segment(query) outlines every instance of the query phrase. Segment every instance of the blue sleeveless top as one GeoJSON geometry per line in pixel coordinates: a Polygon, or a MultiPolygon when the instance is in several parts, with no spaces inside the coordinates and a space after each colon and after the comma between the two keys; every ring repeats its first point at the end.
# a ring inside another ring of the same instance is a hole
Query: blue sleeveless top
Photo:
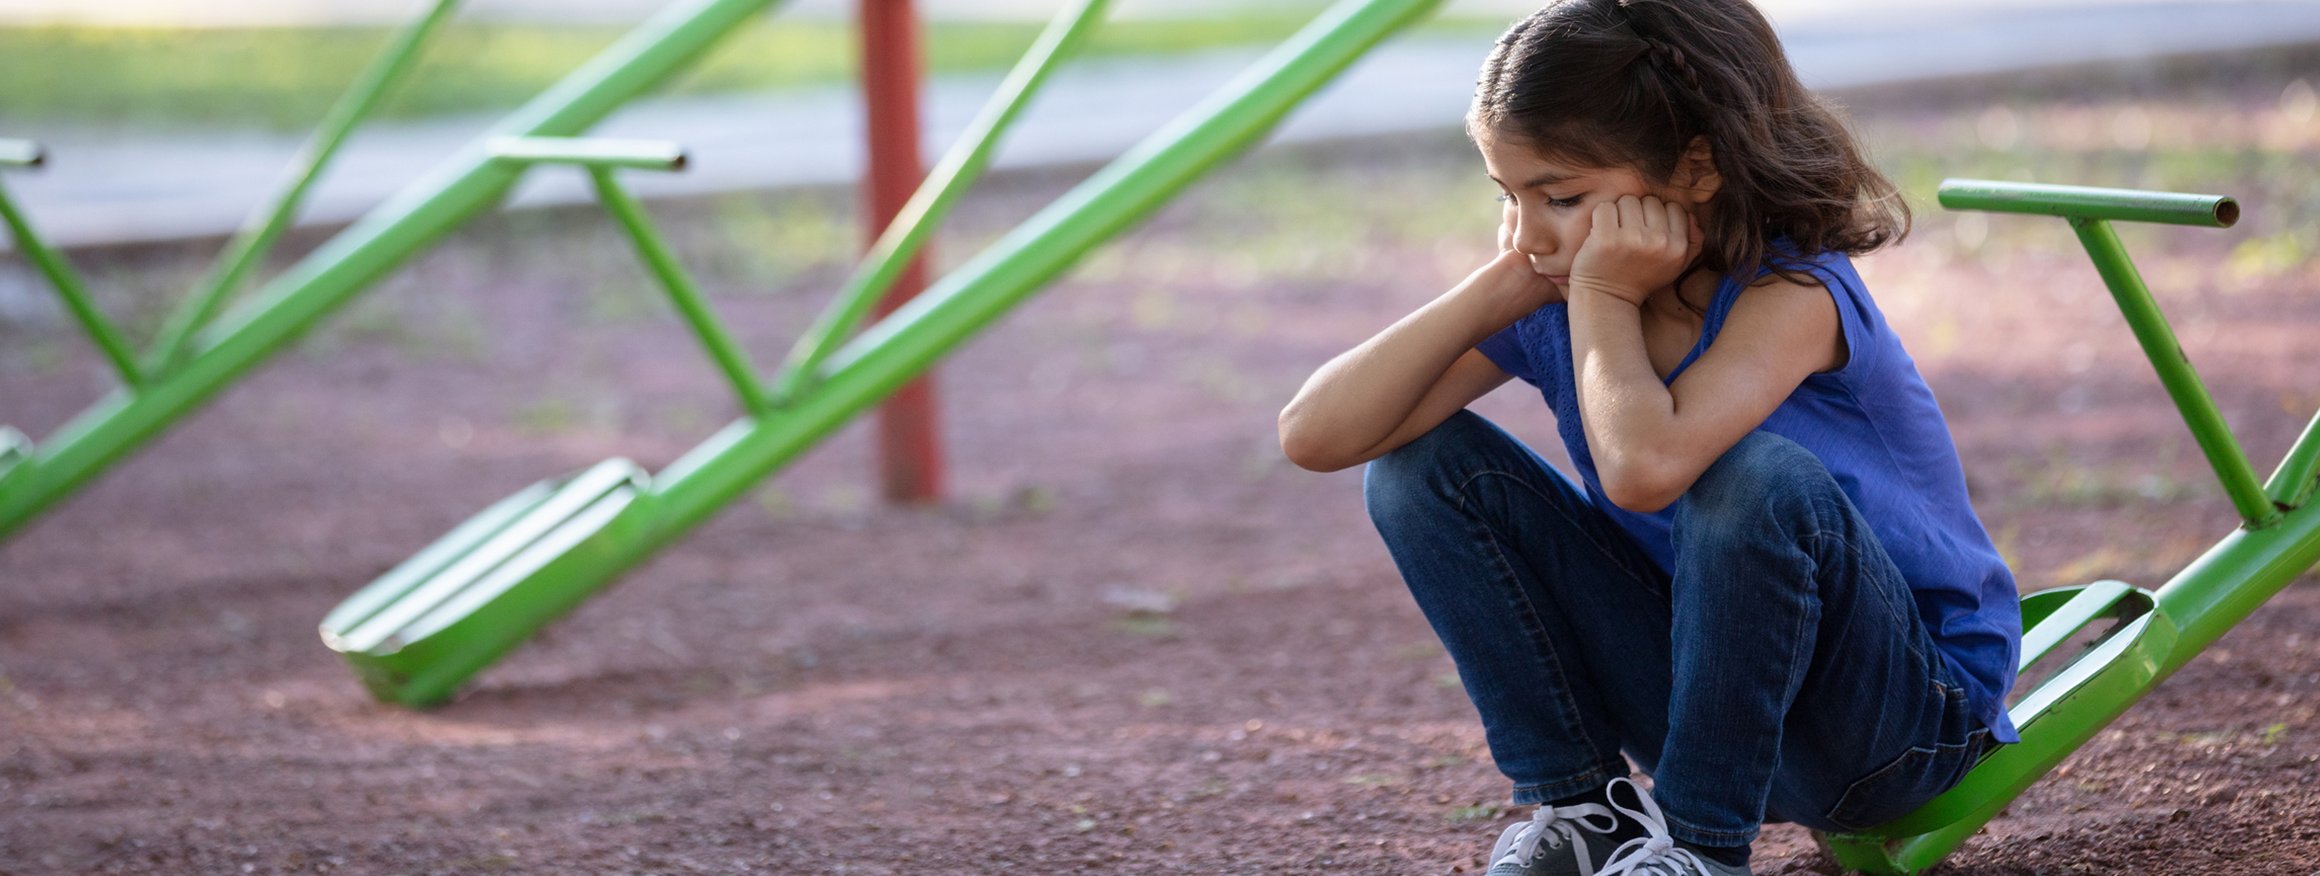
{"type": "MultiPolygon", "coordinates": [[[[1844,253],[1830,253],[1782,265],[1820,281],[1837,303],[1848,358],[1837,370],[1811,375],[1758,429],[1793,440],[1819,458],[1850,498],[1911,587],[1918,616],[1966,693],[1970,705],[1999,742],[2019,741],[2003,704],[2015,678],[2021,632],[2017,584],[1972,509],[1957,452],[1937,403],[1844,253]]],[[[1566,303],[1546,305],[1478,344],[1478,349],[1504,371],[1539,388],[1555,415],[1558,431],[1591,501],[1629,534],[1663,570],[1671,568],[1673,507],[1650,515],[1629,512],[1604,499],[1577,405],[1566,303]]],[[[1714,295],[1698,342],[1666,380],[1672,382],[1710,346],[1746,285],[1726,276],[1714,295]]]]}

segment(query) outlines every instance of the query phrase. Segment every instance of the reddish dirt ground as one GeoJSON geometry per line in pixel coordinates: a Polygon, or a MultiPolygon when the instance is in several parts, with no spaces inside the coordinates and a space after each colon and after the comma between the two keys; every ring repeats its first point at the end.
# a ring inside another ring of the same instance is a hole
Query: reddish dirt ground
{"type": "MultiPolygon", "coordinates": [[[[451,705],[421,713],[373,703],[314,632],[337,601],[496,497],[612,455],[663,466],[732,414],[719,378],[658,301],[603,293],[640,282],[614,237],[590,214],[488,219],[421,259],[300,348],[263,368],[0,548],[0,873],[1471,873],[1510,811],[1468,703],[1361,514],[1358,474],[1305,474],[1278,457],[1272,416],[1314,366],[1445,286],[1486,246],[1490,206],[1477,189],[1472,242],[1378,233],[1327,255],[1248,266],[1220,247],[1248,188],[1285,176],[1304,192],[1475,172],[1448,137],[1260,157],[1203,188],[946,362],[941,373],[953,498],[933,508],[874,503],[864,429],[853,427],[489,671],[451,705]]],[[[1950,414],[1982,513],[2030,589],[2114,576],[2154,587],[2230,526],[2230,512],[2081,255],[2028,219],[1990,219],[1979,233],[1922,204],[1919,237],[1863,267],[1950,414]]],[[[2310,874],[2320,859],[2320,587],[2293,585],[2026,794],[1944,866],[1943,873],[2310,874]]],[[[2310,266],[2223,272],[2267,214],[2312,203],[2312,136],[2282,146],[2305,188],[2250,190],[2244,229],[2131,237],[2198,364],[2260,465],[2276,458],[2320,401],[2309,341],[2320,319],[2320,275],[2310,266]]],[[[38,436],[104,390],[103,366],[55,323],[0,324],[0,414],[38,436]]],[[[720,304],[762,359],[785,344],[835,276],[826,266],[774,275],[761,254],[694,250],[720,304]]],[[[1991,123],[1971,90],[1905,94],[1867,119],[1886,138],[1991,123]]],[[[101,278],[129,290],[176,288],[207,253],[164,250],[102,256],[101,278]]],[[[967,237],[989,234],[1059,190],[1058,180],[1013,179],[971,204],[967,237]]],[[[1775,825],[1757,845],[1760,873],[1834,873],[1800,830],[1775,825]]],[[[1554,433],[1535,399],[1509,389],[1480,408],[1545,447],[1554,433]]],[[[733,215],[725,203],[658,208],[681,238],[708,237],[733,215]]],[[[2191,95],[2182,112],[2266,113],[2284,78],[2252,74],[2240,108],[2191,95]]]]}

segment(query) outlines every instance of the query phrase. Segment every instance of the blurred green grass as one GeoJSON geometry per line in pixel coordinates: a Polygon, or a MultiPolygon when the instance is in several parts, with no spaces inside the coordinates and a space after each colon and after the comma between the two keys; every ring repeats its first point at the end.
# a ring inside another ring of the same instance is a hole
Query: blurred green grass
{"type": "MultiPolygon", "coordinates": [[[[0,136],[36,136],[40,124],[230,127],[298,130],[311,126],[391,37],[392,28],[368,26],[206,29],[45,26],[0,28],[0,136]]],[[[380,108],[379,118],[405,118],[510,108],[539,92],[619,37],[627,28],[595,25],[473,24],[454,21],[424,50],[420,65],[380,108]]],[[[852,78],[859,53],[850,21],[763,17],[745,26],[671,84],[669,92],[684,94],[733,92],[845,82],[852,78]]],[[[1176,55],[1221,47],[1276,44],[1310,19],[1309,3],[1258,5],[1217,17],[1111,22],[1096,32],[1083,54],[1089,58],[1176,55]]],[[[936,73],[1003,71],[1018,59],[1044,25],[1037,22],[937,22],[923,32],[928,65],[936,73]]],[[[1485,41],[1501,22],[1450,18],[1423,25],[1428,30],[1472,34],[1485,41]]]]}

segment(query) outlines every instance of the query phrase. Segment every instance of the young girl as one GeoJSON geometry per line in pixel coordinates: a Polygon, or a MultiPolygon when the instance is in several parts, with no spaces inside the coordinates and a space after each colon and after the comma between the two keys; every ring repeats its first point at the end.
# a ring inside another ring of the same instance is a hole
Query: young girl
{"type": "Polygon", "coordinates": [[[1954,784],[1989,746],[2018,740],[2004,710],[2021,635],[2015,583],[1970,507],[1958,458],[1937,405],[1847,259],[1905,234],[1908,212],[1829,107],[1801,88],[1766,20],[1743,0],[1563,0],[1513,26],[1484,62],[1468,127],[1504,203],[1498,256],[1446,293],[1318,370],[1280,416],[1282,447],[1299,466],[1326,472],[1366,462],[1368,509],[1408,585],[1456,664],[1517,803],[1540,804],[1531,821],[1508,828],[1491,854],[1492,874],[1742,874],[1760,824],[1781,819],[1828,831],[1865,828],[1901,815],[1954,784]],[[1538,388],[1554,412],[1577,484],[1464,406],[1515,376],[1538,388]],[[1655,779],[1648,795],[1629,780],[1623,753],[1655,779]]]}

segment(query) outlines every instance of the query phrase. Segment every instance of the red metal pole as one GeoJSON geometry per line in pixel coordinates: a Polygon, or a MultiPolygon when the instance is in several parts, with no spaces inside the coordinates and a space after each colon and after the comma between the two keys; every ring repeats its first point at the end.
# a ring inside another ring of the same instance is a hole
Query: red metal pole
{"type": "MultiPolygon", "coordinates": [[[[921,73],[921,49],[911,0],[860,0],[863,84],[867,106],[869,161],[865,196],[869,223],[866,241],[875,240],[893,220],[925,177],[920,152],[918,89],[921,73]]],[[[880,409],[877,421],[883,494],[893,502],[929,502],[941,499],[943,474],[932,370],[901,388],[880,409]]],[[[876,310],[881,317],[927,287],[924,249],[905,270],[876,310]]]]}

